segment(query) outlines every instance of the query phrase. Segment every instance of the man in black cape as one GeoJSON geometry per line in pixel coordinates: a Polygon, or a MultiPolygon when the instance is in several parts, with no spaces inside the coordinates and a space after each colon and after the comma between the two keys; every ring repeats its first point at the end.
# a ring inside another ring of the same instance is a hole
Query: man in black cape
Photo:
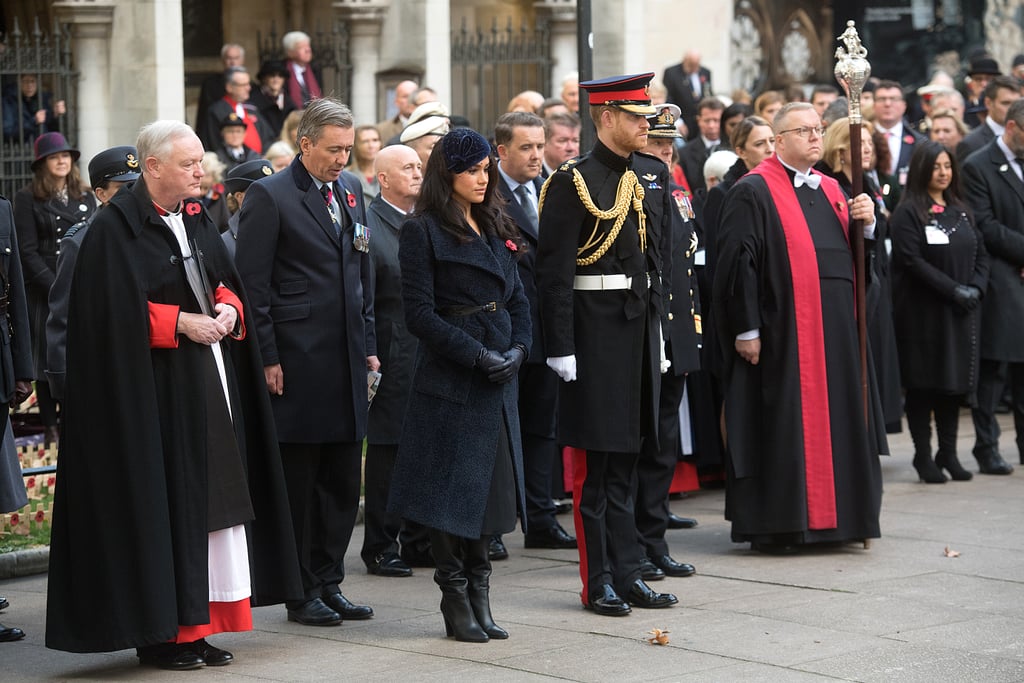
{"type": "Polygon", "coordinates": [[[854,304],[855,277],[848,235],[851,218],[868,222],[866,232],[874,231],[873,201],[864,193],[849,202],[834,180],[809,170],[822,154],[821,119],[808,103],[792,103],[775,116],[776,154],[762,162],[731,189],[723,206],[718,241],[720,252],[714,283],[716,318],[725,360],[725,411],[729,450],[726,517],[732,521],[732,539],[765,552],[788,552],[805,543],[857,540],[879,537],[881,478],[878,454],[887,452],[877,391],[870,391],[870,424],[865,428],[854,304]]]}
{"type": "Polygon", "coordinates": [[[48,588],[46,645],[73,652],[100,652],[136,647],[142,662],[171,670],[229,663],[233,655],[204,641],[213,632],[251,630],[251,604],[279,603],[301,593],[282,468],[256,339],[245,331],[246,297],[217,230],[198,202],[203,147],[190,128],[179,122],[161,120],[144,127],[137,142],[144,175],[131,187],[123,188],[91,226],[79,252],[69,300],[64,433],[58,462],[48,588]]]}

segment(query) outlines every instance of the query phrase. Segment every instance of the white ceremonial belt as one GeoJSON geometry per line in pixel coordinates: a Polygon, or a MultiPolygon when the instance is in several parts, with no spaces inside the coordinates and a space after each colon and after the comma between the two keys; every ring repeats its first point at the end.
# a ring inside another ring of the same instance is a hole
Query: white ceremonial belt
{"type": "Polygon", "coordinates": [[[574,279],[574,290],[594,291],[609,290],[627,290],[631,288],[633,278],[622,274],[612,274],[608,275],[576,275],[574,279]]]}

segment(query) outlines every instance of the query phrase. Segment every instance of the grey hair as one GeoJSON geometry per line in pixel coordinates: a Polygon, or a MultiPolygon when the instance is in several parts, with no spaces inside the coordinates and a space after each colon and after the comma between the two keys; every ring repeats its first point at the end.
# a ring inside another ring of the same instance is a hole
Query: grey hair
{"type": "Polygon", "coordinates": [[[243,61],[245,57],[245,48],[241,45],[237,43],[225,43],[221,49],[220,54],[222,61],[226,56],[228,51],[233,48],[237,48],[241,53],[243,61]]]}
{"type": "Polygon", "coordinates": [[[193,129],[183,122],[174,120],[158,120],[145,125],[140,131],[136,143],[140,161],[145,169],[145,160],[150,157],[163,161],[167,160],[175,141],[184,137],[196,137],[193,129]]]}
{"type": "Polygon", "coordinates": [[[336,99],[329,97],[324,97],[311,101],[307,106],[299,122],[296,134],[296,140],[300,142],[303,137],[307,138],[315,145],[320,138],[325,126],[337,126],[343,128],[352,128],[354,124],[353,114],[347,106],[336,99]]]}
{"type": "Polygon", "coordinates": [[[289,52],[295,48],[299,44],[303,42],[311,43],[311,39],[309,35],[301,31],[292,31],[285,34],[282,39],[282,46],[285,51],[289,52]]]}
{"type": "Polygon", "coordinates": [[[790,113],[797,111],[801,111],[809,109],[813,110],[813,106],[807,102],[798,101],[796,102],[790,102],[784,105],[776,114],[773,120],[773,128],[777,136],[781,128],[781,123],[788,117],[790,113]]]}

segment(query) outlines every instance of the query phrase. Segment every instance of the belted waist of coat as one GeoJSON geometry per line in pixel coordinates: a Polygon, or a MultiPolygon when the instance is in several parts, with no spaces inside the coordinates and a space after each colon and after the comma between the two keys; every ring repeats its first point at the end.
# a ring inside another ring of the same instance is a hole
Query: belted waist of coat
{"type": "Polygon", "coordinates": [[[438,308],[438,312],[442,315],[453,316],[465,316],[472,315],[479,312],[495,312],[506,308],[504,302],[498,302],[492,301],[481,305],[475,306],[451,306],[438,308]]]}
{"type": "Polygon", "coordinates": [[[575,275],[573,289],[587,291],[620,290],[628,290],[633,289],[634,277],[640,278],[639,284],[642,289],[646,289],[650,287],[652,279],[652,275],[656,276],[656,273],[643,273],[637,276],[627,276],[623,274],[591,275],[575,275]]]}

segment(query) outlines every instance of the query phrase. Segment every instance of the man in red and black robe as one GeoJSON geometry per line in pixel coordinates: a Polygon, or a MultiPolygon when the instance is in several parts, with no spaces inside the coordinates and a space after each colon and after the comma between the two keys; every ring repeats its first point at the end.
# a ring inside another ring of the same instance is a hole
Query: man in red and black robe
{"type": "Polygon", "coordinates": [[[869,399],[870,420],[866,428],[861,388],[854,294],[856,277],[849,241],[850,219],[865,220],[865,233],[874,229],[873,207],[867,194],[848,200],[835,181],[810,170],[822,153],[821,120],[810,105],[799,103],[786,106],[775,119],[776,153],[735,184],[724,203],[719,236],[720,257],[714,284],[714,299],[725,360],[726,420],[729,453],[726,516],[733,523],[732,539],[766,552],[783,552],[808,543],[859,540],[879,536],[881,477],[878,455],[887,451],[877,392],[871,387],[869,399]]]}

